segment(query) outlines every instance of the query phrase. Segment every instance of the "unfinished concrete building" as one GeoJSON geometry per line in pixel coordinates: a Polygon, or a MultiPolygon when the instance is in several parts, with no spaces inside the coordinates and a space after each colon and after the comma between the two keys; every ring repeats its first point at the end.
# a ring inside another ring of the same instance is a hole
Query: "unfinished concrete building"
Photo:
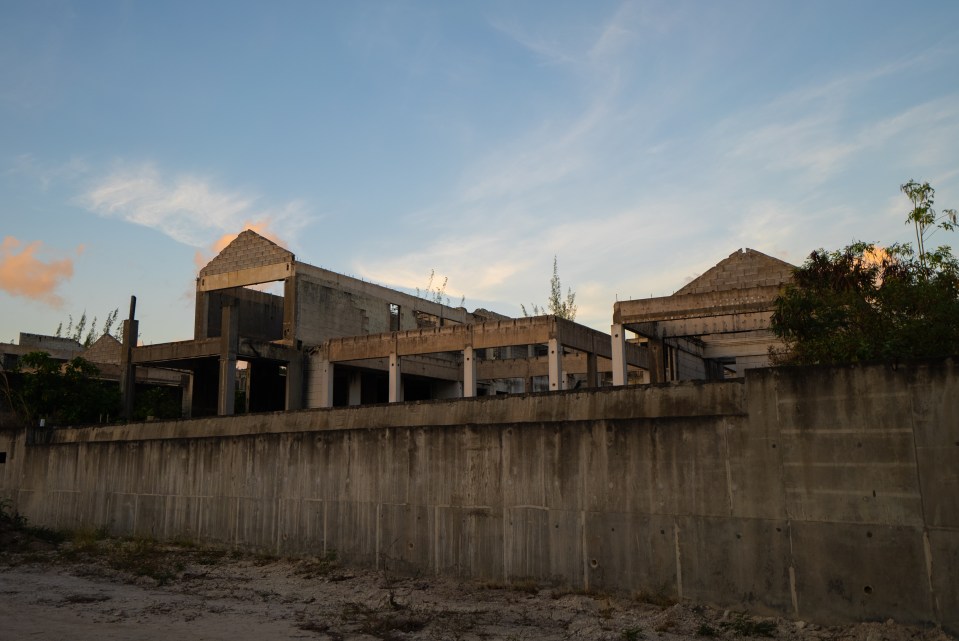
{"type": "MultiPolygon", "coordinates": [[[[790,281],[795,266],[754,250],[746,248],[736,251],[670,296],[645,299],[620,301],[614,304],[612,333],[614,354],[618,354],[632,341],[648,346],[651,382],[698,379],[718,379],[730,376],[742,376],[744,369],[769,366],[769,349],[781,344],[769,328],[775,301],[783,284],[790,281]],[[636,338],[628,339],[625,331],[633,333],[636,338]]],[[[614,369],[614,382],[621,385],[626,381],[625,367],[617,365],[614,369]]]]}
{"type": "MultiPolygon", "coordinates": [[[[554,317],[512,319],[492,312],[451,307],[297,261],[293,253],[247,229],[201,270],[197,279],[194,336],[193,340],[134,347],[137,325],[132,312],[125,324],[121,359],[127,380],[139,366],[164,367],[188,373],[190,382],[185,397],[185,416],[233,415],[240,397],[243,411],[257,412],[534,391],[539,380],[543,390],[598,385],[604,371],[611,378],[612,358],[609,335],[554,317]],[[283,295],[253,288],[278,282],[283,295]],[[237,396],[237,379],[244,388],[237,396]]],[[[647,368],[645,347],[629,346],[624,366],[636,373],[647,368]]],[[[132,394],[123,391],[125,408],[132,408],[132,394]]]]}

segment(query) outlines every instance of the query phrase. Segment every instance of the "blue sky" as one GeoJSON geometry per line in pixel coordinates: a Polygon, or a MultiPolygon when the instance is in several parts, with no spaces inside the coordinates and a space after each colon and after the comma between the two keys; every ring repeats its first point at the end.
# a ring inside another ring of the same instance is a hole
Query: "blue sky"
{"type": "MultiPolygon", "coordinates": [[[[16,340],[19,331],[50,333],[69,315],[104,316],[136,294],[143,342],[190,339],[195,273],[224,237],[256,224],[309,263],[407,290],[425,287],[431,270],[448,279],[448,295],[455,302],[518,316],[520,303],[545,303],[554,254],[564,283],[576,290],[580,321],[608,331],[614,300],[668,294],[742,246],[798,263],[816,247],[838,248],[857,238],[885,244],[911,239],[901,182],[928,179],[937,190],[937,208],[959,206],[959,2],[946,2],[497,2],[239,2],[4,1],[0,9],[0,341],[16,340]]],[[[934,240],[956,246],[956,238],[943,234],[934,240]]]]}

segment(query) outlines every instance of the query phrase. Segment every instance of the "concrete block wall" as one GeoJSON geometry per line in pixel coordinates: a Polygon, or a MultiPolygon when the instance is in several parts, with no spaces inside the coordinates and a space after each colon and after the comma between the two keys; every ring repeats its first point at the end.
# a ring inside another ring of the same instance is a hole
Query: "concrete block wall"
{"type": "Polygon", "coordinates": [[[290,262],[295,258],[291,252],[249,230],[242,232],[222,251],[200,271],[200,277],[231,272],[238,270],[290,262]]]}
{"type": "Polygon", "coordinates": [[[753,370],[741,381],[608,388],[523,396],[361,407],[59,431],[50,446],[25,446],[21,433],[0,434],[0,448],[8,448],[7,462],[0,469],[0,488],[33,522],[56,527],[107,525],[117,533],[161,537],[181,536],[287,554],[318,554],[334,549],[344,562],[392,570],[509,580],[522,577],[586,588],[660,591],[680,598],[827,623],[887,619],[937,623],[959,632],[959,478],[959,377],[954,360],[908,366],[753,370]]]}
{"type": "Polygon", "coordinates": [[[769,286],[777,286],[791,279],[793,266],[780,260],[750,249],[738,250],[677,291],[676,294],[695,294],[769,286]]]}

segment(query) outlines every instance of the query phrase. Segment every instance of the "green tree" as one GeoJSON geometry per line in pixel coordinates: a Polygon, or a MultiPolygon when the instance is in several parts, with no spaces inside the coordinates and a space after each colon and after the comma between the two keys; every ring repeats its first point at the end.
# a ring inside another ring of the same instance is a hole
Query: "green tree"
{"type": "Polygon", "coordinates": [[[77,424],[98,422],[102,417],[119,415],[119,392],[117,384],[98,380],[99,371],[97,367],[79,356],[64,364],[54,359],[47,352],[37,351],[22,355],[15,370],[16,382],[6,378],[5,392],[10,406],[27,425],[35,425],[42,417],[52,424],[77,424]]]}
{"type": "Polygon", "coordinates": [[[569,288],[564,299],[560,277],[558,273],[558,260],[554,254],[553,271],[550,283],[550,293],[547,305],[543,308],[535,304],[531,305],[531,314],[523,304],[520,305],[522,312],[525,317],[542,315],[547,313],[570,320],[575,320],[577,309],[575,302],[575,293],[569,288]]]}
{"type": "Polygon", "coordinates": [[[784,342],[784,349],[772,352],[774,362],[785,364],[833,364],[918,358],[959,354],[959,265],[948,247],[942,246],[932,251],[926,249],[926,242],[934,229],[952,230],[955,224],[949,210],[938,218],[931,209],[933,190],[925,183],[921,185],[911,181],[901,187],[914,206],[906,219],[916,227],[918,251],[909,244],[896,244],[884,249],[868,243],[856,242],[839,251],[815,250],[794,273],[793,281],[785,286],[776,301],[771,330],[784,342]]]}
{"type": "MultiPolygon", "coordinates": [[[[444,276],[441,283],[437,282],[435,269],[431,269],[427,284],[424,290],[420,290],[420,288],[416,287],[416,296],[440,304],[451,306],[451,302],[449,297],[446,292],[448,277],[444,276]]],[[[465,295],[463,295],[459,302],[459,306],[463,307],[465,303],[465,295]]]]}
{"type": "Polygon", "coordinates": [[[919,183],[912,179],[899,188],[910,200],[914,208],[907,215],[906,224],[914,224],[916,240],[916,249],[921,266],[926,267],[926,241],[940,229],[950,231],[954,230],[957,224],[957,213],[955,209],[945,209],[938,215],[933,208],[935,191],[928,182],[919,183]]]}
{"type": "Polygon", "coordinates": [[[118,308],[114,308],[107,316],[101,331],[97,331],[98,318],[94,316],[88,330],[86,330],[87,318],[86,309],[81,315],[75,325],[72,315],[68,315],[68,323],[65,331],[62,322],[58,325],[54,336],[69,338],[79,343],[85,347],[89,347],[94,342],[103,335],[111,335],[118,340],[122,340],[122,323],[114,329],[118,314],[118,308]]]}

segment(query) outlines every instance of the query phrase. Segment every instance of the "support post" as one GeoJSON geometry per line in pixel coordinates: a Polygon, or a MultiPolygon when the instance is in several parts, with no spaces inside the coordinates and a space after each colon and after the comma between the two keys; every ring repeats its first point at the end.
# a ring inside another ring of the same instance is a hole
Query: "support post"
{"type": "Polygon", "coordinates": [[[590,388],[599,387],[598,374],[598,369],[597,356],[595,352],[586,352],[586,387],[590,388]]]}
{"type": "Polygon", "coordinates": [[[463,397],[475,397],[477,393],[477,366],[473,346],[469,346],[464,349],[463,354],[464,371],[463,380],[463,397]]]}
{"type": "Polygon", "coordinates": [[[219,363],[218,416],[234,415],[236,380],[237,347],[238,339],[238,317],[236,308],[231,305],[222,307],[220,356],[219,363]]]}
{"type": "Polygon", "coordinates": [[[665,382],[664,346],[661,340],[650,338],[647,342],[650,383],[660,383],[665,382]]]}
{"type": "Polygon", "coordinates": [[[357,406],[362,404],[362,372],[357,370],[352,370],[349,375],[348,402],[349,406],[357,406]]]}
{"type": "Polygon", "coordinates": [[[182,393],[181,400],[181,418],[188,419],[192,417],[194,373],[190,372],[181,376],[181,389],[182,393]]]}
{"type": "Polygon", "coordinates": [[[621,386],[626,384],[627,376],[626,346],[625,335],[625,330],[623,324],[612,324],[611,329],[612,376],[614,386],[621,386]]]}
{"type": "Polygon", "coordinates": [[[389,359],[389,403],[402,401],[401,375],[400,366],[401,360],[396,352],[391,352],[389,359]]]}
{"type": "Polygon", "coordinates": [[[329,408],[333,406],[334,364],[326,360],[321,360],[316,367],[316,373],[318,380],[318,389],[319,393],[318,404],[319,408],[329,408]]]}
{"type": "Polygon", "coordinates": [[[135,319],[136,296],[131,296],[128,319],[123,321],[122,344],[120,358],[121,375],[120,380],[121,408],[121,417],[128,420],[132,418],[135,398],[136,369],[132,361],[132,350],[136,345],[138,334],[138,323],[135,319]]]}
{"type": "Polygon", "coordinates": [[[550,338],[548,345],[549,379],[549,385],[550,391],[557,391],[565,388],[562,364],[563,350],[557,338],[550,338]]]}
{"type": "Polygon", "coordinates": [[[298,352],[287,364],[285,408],[287,411],[303,409],[303,390],[304,386],[303,375],[303,356],[298,352]]]}

